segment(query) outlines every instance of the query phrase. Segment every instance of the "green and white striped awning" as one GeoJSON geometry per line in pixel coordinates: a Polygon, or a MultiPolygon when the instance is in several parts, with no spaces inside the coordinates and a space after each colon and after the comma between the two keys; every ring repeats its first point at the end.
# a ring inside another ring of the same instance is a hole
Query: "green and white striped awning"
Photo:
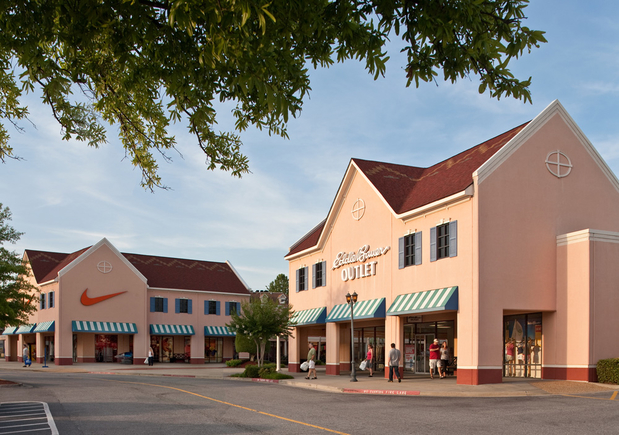
{"type": "Polygon", "coordinates": [[[54,332],[55,330],[55,321],[47,321],[45,322],[39,323],[36,327],[33,332],[37,333],[38,332],[54,332]]]}
{"type": "Polygon", "coordinates": [[[178,325],[156,324],[150,324],[150,333],[153,335],[195,335],[194,327],[190,325],[178,325]]]}
{"type": "Polygon", "coordinates": [[[28,334],[33,332],[36,326],[36,322],[35,324],[25,325],[19,326],[15,332],[15,334],[28,334]]]}
{"type": "Polygon", "coordinates": [[[16,334],[18,327],[11,326],[4,329],[3,335],[12,335],[16,334]]]}
{"type": "MultiPolygon", "coordinates": [[[[354,304],[353,313],[355,319],[381,318],[385,318],[385,298],[378,298],[378,299],[359,301],[354,304]]],[[[350,320],[350,305],[345,303],[345,304],[336,305],[330,312],[326,319],[326,322],[336,322],[350,320]]]]}
{"type": "Polygon", "coordinates": [[[205,326],[204,329],[204,335],[207,336],[213,336],[230,337],[234,337],[237,335],[233,332],[227,327],[225,326],[205,326]]]}
{"type": "Polygon", "coordinates": [[[137,327],[135,323],[109,322],[83,321],[72,321],[72,332],[102,333],[129,334],[137,334],[137,327]]]}
{"type": "Polygon", "coordinates": [[[387,315],[398,315],[451,310],[458,310],[458,286],[450,287],[413,293],[401,295],[398,295],[387,311],[387,315]]]}
{"type": "Polygon", "coordinates": [[[291,320],[296,326],[300,326],[314,324],[324,324],[326,321],[326,307],[320,307],[311,309],[303,310],[295,312],[291,320]]]}

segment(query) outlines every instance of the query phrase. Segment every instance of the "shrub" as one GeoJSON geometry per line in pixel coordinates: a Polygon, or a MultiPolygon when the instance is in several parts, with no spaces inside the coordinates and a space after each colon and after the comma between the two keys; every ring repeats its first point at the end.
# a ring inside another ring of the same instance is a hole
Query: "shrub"
{"type": "Polygon", "coordinates": [[[265,376],[261,376],[265,379],[294,379],[294,377],[290,375],[282,373],[276,372],[274,370],[274,372],[266,374],[265,376]]]}
{"type": "Polygon", "coordinates": [[[243,362],[243,360],[239,359],[232,359],[234,360],[230,360],[226,361],[226,365],[229,367],[236,367],[242,364],[243,362]]]}
{"type": "Polygon", "coordinates": [[[243,374],[243,377],[252,378],[256,378],[260,377],[259,374],[260,368],[256,365],[249,365],[245,367],[245,370],[243,374]]]}
{"type": "Polygon", "coordinates": [[[598,361],[596,369],[597,372],[598,382],[603,383],[608,383],[619,384],[619,358],[614,358],[610,359],[606,359],[598,361]]]}

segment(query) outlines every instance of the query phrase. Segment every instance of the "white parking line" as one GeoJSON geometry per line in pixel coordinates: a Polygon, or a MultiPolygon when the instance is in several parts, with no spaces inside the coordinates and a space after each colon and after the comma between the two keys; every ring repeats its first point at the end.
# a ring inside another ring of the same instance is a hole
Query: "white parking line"
{"type": "Polygon", "coordinates": [[[55,435],[59,434],[47,403],[43,402],[2,402],[0,405],[0,435],[15,434],[25,434],[33,432],[42,433],[48,433],[55,435]]]}

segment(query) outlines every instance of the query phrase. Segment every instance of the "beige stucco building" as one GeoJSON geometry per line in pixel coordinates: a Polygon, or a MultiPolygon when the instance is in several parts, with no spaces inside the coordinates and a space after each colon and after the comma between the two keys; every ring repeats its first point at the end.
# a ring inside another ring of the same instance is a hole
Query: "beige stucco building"
{"type": "Polygon", "coordinates": [[[289,370],[296,370],[306,356],[308,340],[319,345],[331,376],[350,369],[351,317],[345,294],[358,294],[354,310],[354,359],[357,363],[366,356],[367,344],[374,344],[374,368],[381,369],[391,342],[402,351],[401,369],[405,372],[428,373],[428,347],[434,338],[448,342],[452,357],[457,357],[458,384],[501,383],[503,376],[526,376],[550,379],[596,380],[595,367],[599,359],[619,356],[619,267],[619,181],[561,104],[556,100],[533,120],[428,168],[351,159],[326,219],[294,244],[289,250],[290,298],[298,322],[289,350],[289,370]]]}
{"type": "Polygon", "coordinates": [[[119,362],[125,354],[127,362],[142,364],[148,355],[149,345],[153,348],[155,362],[181,362],[197,364],[225,361],[234,357],[234,335],[225,325],[230,322],[230,311],[240,310],[241,302],[249,301],[250,292],[246,284],[230,263],[205,261],[121,253],[105,238],[95,245],[69,254],[65,253],[25,250],[24,259],[32,270],[32,283],[38,288],[40,299],[38,309],[30,318],[28,325],[6,328],[3,337],[6,361],[22,361],[22,351],[25,345],[32,360],[63,365],[85,362],[119,362]]]}

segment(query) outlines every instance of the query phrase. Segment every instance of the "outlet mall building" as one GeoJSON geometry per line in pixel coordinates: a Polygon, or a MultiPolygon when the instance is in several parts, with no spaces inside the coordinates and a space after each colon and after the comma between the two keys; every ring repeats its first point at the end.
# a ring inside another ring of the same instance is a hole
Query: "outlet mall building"
{"type": "Polygon", "coordinates": [[[556,100],[533,120],[428,168],[352,159],[326,218],[289,249],[290,297],[298,322],[289,344],[289,370],[296,371],[307,354],[307,341],[317,342],[326,361],[327,374],[336,375],[351,368],[350,306],[346,304],[346,293],[359,295],[354,308],[354,361],[358,364],[365,356],[368,344],[374,344],[374,369],[382,369],[391,342],[403,352],[400,368],[406,372],[429,373],[428,348],[435,338],[447,342],[453,356],[457,357],[457,383],[462,384],[500,383],[505,376],[594,381],[597,360],[619,356],[619,181],[560,103],[556,100]]]}
{"type": "MultiPolygon", "coordinates": [[[[148,353],[149,345],[153,347],[155,362],[180,362],[198,364],[225,361],[234,357],[234,334],[224,325],[230,322],[230,312],[240,309],[241,302],[250,300],[250,290],[229,262],[213,262],[121,253],[105,238],[95,245],[70,254],[27,250],[23,257],[33,271],[32,283],[41,291],[38,310],[30,317],[29,325],[7,328],[1,337],[6,361],[22,361],[22,348],[27,345],[30,358],[34,361],[66,365],[83,362],[119,362],[121,356],[130,353],[134,364],[142,364],[148,353]]],[[[124,362],[131,362],[130,358],[123,358],[124,362]]]]}

